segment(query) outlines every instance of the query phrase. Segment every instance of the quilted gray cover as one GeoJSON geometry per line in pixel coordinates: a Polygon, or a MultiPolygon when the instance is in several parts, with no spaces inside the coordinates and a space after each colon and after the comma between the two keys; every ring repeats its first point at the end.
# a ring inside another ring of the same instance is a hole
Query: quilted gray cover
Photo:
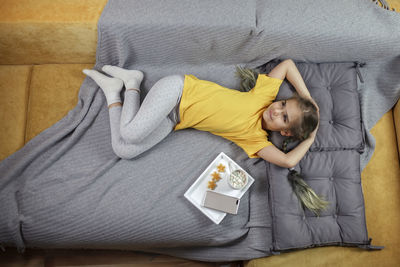
{"type": "MultiPolygon", "coordinates": [[[[272,255],[277,250],[333,243],[340,245],[368,245],[359,180],[360,168],[357,158],[363,147],[363,130],[360,124],[356,88],[360,91],[364,124],[370,129],[382,114],[392,107],[399,95],[398,32],[400,21],[398,16],[377,7],[370,1],[327,1],[323,6],[311,5],[306,1],[178,1],[147,1],[109,0],[97,25],[99,29],[96,70],[107,64],[144,70],[143,96],[159,78],[171,74],[192,74],[236,89],[239,82],[234,76],[235,65],[259,66],[275,58],[291,58],[299,62],[365,61],[367,65],[362,70],[365,83],[357,83],[354,67],[344,71],[338,66],[317,69],[316,73],[301,68],[302,75],[316,77],[315,90],[307,77],[311,91],[321,106],[322,123],[313,149],[298,166],[318,193],[325,194],[335,205],[319,218],[303,213],[285,181],[287,171],[249,158],[238,146],[220,137],[192,129],[174,132],[154,148],[133,160],[121,160],[112,152],[107,108],[103,93],[92,80],[86,78],[80,89],[78,104],[64,118],[32,140],[21,149],[0,163],[0,244],[17,247],[21,251],[26,247],[63,248],[92,248],[142,250],[207,261],[224,261],[256,258],[272,255]],[[228,215],[220,225],[215,225],[182,196],[207,166],[222,150],[257,180],[242,198],[238,215],[228,215]],[[353,105],[345,105],[335,98],[343,94],[353,105]],[[340,166],[343,152],[347,150],[345,166],[340,166]],[[349,84],[349,88],[338,87],[339,81],[349,84]],[[347,200],[348,194],[355,198],[350,204],[347,200]],[[337,86],[333,91],[326,88],[331,84],[337,86]],[[358,121],[347,114],[356,114],[358,121]],[[292,220],[281,220],[289,215],[292,220]],[[284,194],[287,198],[277,199],[284,194]]],[[[365,142],[365,148],[371,147],[371,143],[365,142]]]]}
{"type": "MultiPolygon", "coordinates": [[[[334,244],[359,244],[368,241],[368,236],[365,221],[364,203],[360,175],[360,154],[365,146],[362,133],[357,80],[356,63],[297,64],[297,65],[311,94],[320,107],[320,125],[316,140],[306,155],[300,162],[296,168],[318,195],[322,195],[331,203],[328,209],[322,212],[318,217],[308,210],[303,210],[287,179],[288,170],[271,164],[267,164],[268,168],[270,209],[272,214],[273,242],[274,251],[334,244]]],[[[283,83],[276,99],[283,99],[289,97],[294,89],[288,82],[283,83]]],[[[271,138],[273,143],[280,148],[284,138],[279,134],[273,132],[271,138]]],[[[262,72],[268,72],[277,63],[270,63],[261,68],[262,72]]]]}

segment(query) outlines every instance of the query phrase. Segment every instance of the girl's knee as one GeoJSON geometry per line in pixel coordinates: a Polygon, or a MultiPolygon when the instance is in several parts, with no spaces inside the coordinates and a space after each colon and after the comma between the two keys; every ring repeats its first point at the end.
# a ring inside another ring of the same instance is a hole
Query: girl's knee
{"type": "Polygon", "coordinates": [[[185,75],[171,75],[170,77],[176,82],[181,85],[183,85],[185,77],[183,76],[185,75]]]}
{"type": "Polygon", "coordinates": [[[137,134],[137,132],[135,132],[129,131],[129,129],[125,127],[122,126],[124,125],[121,125],[120,130],[120,134],[123,139],[129,143],[136,144],[137,144],[143,141],[144,137],[137,134]]]}
{"type": "Polygon", "coordinates": [[[183,88],[185,77],[182,75],[171,75],[163,78],[158,81],[158,86],[156,86],[164,89],[165,88],[169,88],[167,89],[171,90],[174,88],[178,89],[175,91],[179,92],[184,89],[183,88]]]}
{"type": "Polygon", "coordinates": [[[168,75],[170,76],[166,76],[159,81],[173,82],[178,84],[182,83],[183,85],[184,80],[184,76],[182,75],[168,75]]]}
{"type": "Polygon", "coordinates": [[[123,159],[131,159],[138,155],[134,152],[136,151],[129,150],[125,148],[127,147],[122,144],[118,143],[112,143],[112,147],[115,154],[119,157],[123,159]]]}

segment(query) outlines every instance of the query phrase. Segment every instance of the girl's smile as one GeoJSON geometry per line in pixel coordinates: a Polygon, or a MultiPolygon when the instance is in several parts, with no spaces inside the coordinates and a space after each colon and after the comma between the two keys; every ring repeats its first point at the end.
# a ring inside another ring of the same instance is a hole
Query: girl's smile
{"type": "Polygon", "coordinates": [[[296,101],[292,99],[287,100],[283,100],[275,102],[268,106],[268,107],[263,113],[263,120],[262,125],[265,130],[277,131],[281,131],[281,134],[285,136],[291,135],[288,129],[289,129],[291,125],[299,120],[302,113],[296,101]]]}

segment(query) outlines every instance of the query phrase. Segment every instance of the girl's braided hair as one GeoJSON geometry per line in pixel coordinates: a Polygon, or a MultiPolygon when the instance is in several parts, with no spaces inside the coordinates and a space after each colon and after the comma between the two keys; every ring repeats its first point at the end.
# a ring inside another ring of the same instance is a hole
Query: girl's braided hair
{"type": "MultiPolygon", "coordinates": [[[[301,97],[297,93],[290,99],[295,99],[303,113],[301,121],[291,126],[290,129],[292,136],[283,141],[282,149],[286,154],[288,143],[297,140],[301,141],[307,139],[309,135],[316,127],[318,123],[318,119],[317,110],[314,104],[310,101],[301,97]]],[[[321,211],[327,208],[329,203],[317,195],[311,187],[307,184],[299,173],[293,169],[289,169],[288,178],[294,192],[301,203],[303,208],[307,208],[318,216],[321,211]]],[[[257,70],[239,67],[236,67],[236,75],[241,79],[240,86],[240,90],[244,92],[248,92],[255,86],[259,73],[257,70]]]]}

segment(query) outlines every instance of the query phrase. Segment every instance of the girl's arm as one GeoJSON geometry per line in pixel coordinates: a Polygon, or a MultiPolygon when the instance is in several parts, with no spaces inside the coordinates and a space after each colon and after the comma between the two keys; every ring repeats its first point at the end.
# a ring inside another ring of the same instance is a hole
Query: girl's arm
{"type": "MultiPolygon", "coordinates": [[[[319,122],[317,126],[307,139],[303,141],[297,146],[292,150],[286,154],[274,146],[275,145],[265,147],[258,152],[257,153],[260,157],[267,161],[282,167],[291,168],[298,164],[298,163],[304,156],[310,147],[313,143],[315,139],[316,133],[319,127],[319,122]]],[[[295,88],[297,92],[301,97],[309,99],[316,107],[319,116],[319,108],[317,104],[313,99],[310,94],[304,82],[304,81],[295,64],[291,59],[283,61],[274,68],[268,75],[270,77],[277,78],[283,80],[286,78],[295,88]]]]}
{"type": "Polygon", "coordinates": [[[297,92],[301,97],[309,99],[313,99],[312,98],[304,82],[304,81],[295,64],[292,59],[288,59],[283,61],[271,70],[271,72],[267,75],[270,77],[277,78],[283,80],[286,78],[295,88],[297,92]]]}
{"type": "Polygon", "coordinates": [[[318,127],[310,134],[308,138],[303,141],[292,150],[286,154],[273,145],[268,146],[264,148],[257,152],[257,155],[267,161],[279,166],[287,168],[292,168],[298,164],[298,163],[304,156],[314,141],[318,127]]]}

